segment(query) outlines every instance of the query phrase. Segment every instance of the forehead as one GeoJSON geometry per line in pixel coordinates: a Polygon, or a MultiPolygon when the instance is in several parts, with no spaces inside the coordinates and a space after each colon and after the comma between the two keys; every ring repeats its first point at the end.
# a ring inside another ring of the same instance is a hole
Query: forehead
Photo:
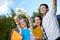
{"type": "Polygon", "coordinates": [[[35,20],[40,19],[39,17],[35,17],[35,20]]]}
{"type": "Polygon", "coordinates": [[[47,8],[45,7],[47,6],[44,5],[40,6],[40,8],[47,8]]]}
{"type": "Polygon", "coordinates": [[[18,21],[21,19],[17,18],[13,20],[18,21]]]}
{"type": "Polygon", "coordinates": [[[20,22],[26,22],[24,20],[20,20],[20,22]]]}

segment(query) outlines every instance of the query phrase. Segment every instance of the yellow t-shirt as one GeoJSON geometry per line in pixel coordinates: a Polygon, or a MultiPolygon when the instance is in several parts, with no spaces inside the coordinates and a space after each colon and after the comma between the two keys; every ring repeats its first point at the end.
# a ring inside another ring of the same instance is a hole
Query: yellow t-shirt
{"type": "Polygon", "coordinates": [[[33,35],[37,37],[43,38],[43,32],[40,25],[39,25],[34,29],[32,31],[33,35]]]}
{"type": "Polygon", "coordinates": [[[22,40],[22,35],[15,31],[13,31],[12,35],[11,40],[22,40]]]}

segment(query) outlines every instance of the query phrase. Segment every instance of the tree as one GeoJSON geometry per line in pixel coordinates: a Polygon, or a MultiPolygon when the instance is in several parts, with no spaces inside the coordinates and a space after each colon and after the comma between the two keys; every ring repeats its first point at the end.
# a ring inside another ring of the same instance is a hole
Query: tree
{"type": "Polygon", "coordinates": [[[14,20],[15,19],[13,19],[16,14],[12,8],[11,10],[11,14],[10,12],[11,16],[11,18],[9,15],[5,16],[5,15],[0,16],[0,40],[8,40],[9,37],[12,29],[16,27],[14,20]],[[8,16],[8,17],[7,18],[7,16],[8,16]]]}

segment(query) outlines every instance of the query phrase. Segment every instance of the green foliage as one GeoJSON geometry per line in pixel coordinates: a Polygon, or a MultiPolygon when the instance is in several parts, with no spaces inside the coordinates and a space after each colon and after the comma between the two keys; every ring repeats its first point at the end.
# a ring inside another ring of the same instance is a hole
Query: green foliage
{"type": "Polygon", "coordinates": [[[9,17],[7,17],[4,15],[0,16],[0,40],[8,40],[11,33],[11,30],[16,27],[13,17],[14,17],[16,13],[11,9],[11,17],[7,15],[9,17]]]}

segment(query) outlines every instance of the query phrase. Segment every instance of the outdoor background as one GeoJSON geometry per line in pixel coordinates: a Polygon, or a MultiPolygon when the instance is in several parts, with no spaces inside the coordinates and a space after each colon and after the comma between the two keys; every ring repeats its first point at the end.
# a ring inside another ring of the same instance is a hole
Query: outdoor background
{"type": "MultiPolygon", "coordinates": [[[[11,30],[16,27],[16,25],[14,21],[14,16],[17,15],[18,15],[26,19],[27,18],[23,15],[22,15],[17,12],[17,8],[18,10],[19,8],[26,12],[32,19],[34,22],[34,17],[37,15],[41,15],[38,10],[38,9],[40,5],[40,4],[44,3],[48,4],[50,11],[52,6],[51,3],[52,5],[52,0],[0,0],[0,40],[9,40],[10,38],[11,30]]],[[[56,16],[58,20],[60,26],[60,0],[57,0],[57,11],[56,16]]]]}

